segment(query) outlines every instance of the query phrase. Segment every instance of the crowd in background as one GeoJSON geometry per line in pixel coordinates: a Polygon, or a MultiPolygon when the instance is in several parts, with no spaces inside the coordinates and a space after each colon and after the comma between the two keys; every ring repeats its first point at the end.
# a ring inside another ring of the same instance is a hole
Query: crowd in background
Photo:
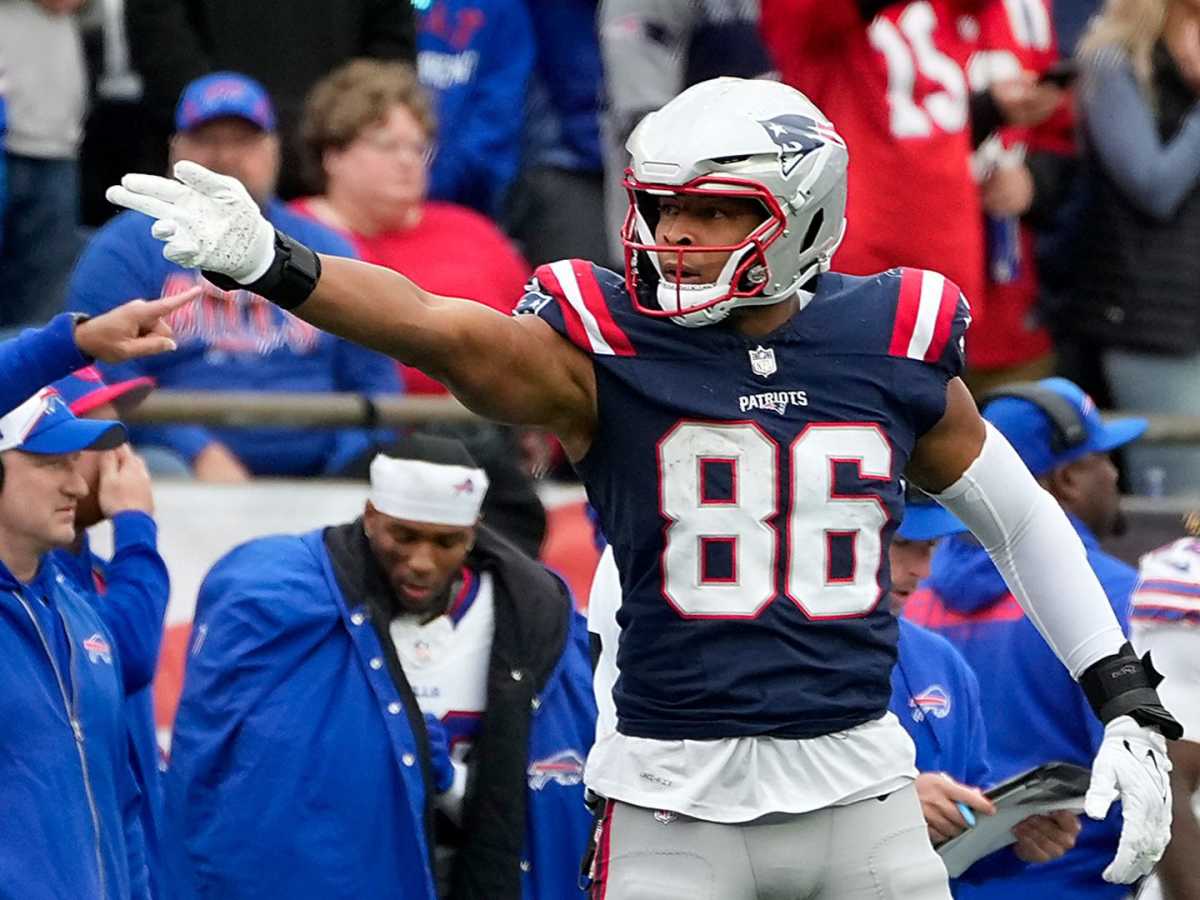
{"type": "MultiPolygon", "coordinates": [[[[211,0],[2,0],[0,15],[0,129],[6,128],[0,196],[0,331],[43,321],[64,308],[93,312],[129,298],[180,289],[191,277],[158,261],[145,228],[115,216],[102,191],[128,171],[160,171],[183,157],[240,177],[283,230],[297,229],[325,252],[351,254],[398,269],[435,293],[470,297],[507,312],[534,266],[576,256],[622,267],[624,141],[640,117],[691,84],[718,75],[780,78],[806,92],[838,127],[851,152],[849,228],[834,268],[858,275],[906,264],[942,271],[962,288],[974,308],[966,379],[978,396],[1003,383],[1062,373],[1085,386],[1103,407],[1199,414],[1200,274],[1200,7],[1184,0],[1010,0],[763,0],[370,0],[292,4],[283,18],[273,4],[211,0]],[[883,55],[887,83],[872,84],[873,59],[883,55]],[[889,7],[905,7],[899,18],[875,17],[889,7]]],[[[152,373],[164,387],[440,393],[441,386],[411,369],[389,375],[364,359],[347,359],[328,342],[248,295],[229,296],[211,287],[185,315],[183,359],[162,362],[152,373]]],[[[177,429],[134,438],[152,450],[154,468],[215,479],[338,472],[349,456],[346,442],[309,440],[313,452],[292,472],[235,445],[251,438],[177,429]]],[[[1200,491],[1200,454],[1187,447],[1147,447],[1131,453],[1126,487],[1148,493],[1200,491]]]]}

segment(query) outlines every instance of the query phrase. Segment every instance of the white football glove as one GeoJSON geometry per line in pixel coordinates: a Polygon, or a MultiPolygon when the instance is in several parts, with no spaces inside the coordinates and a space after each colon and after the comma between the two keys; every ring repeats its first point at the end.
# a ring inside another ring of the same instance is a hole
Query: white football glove
{"type": "Polygon", "coordinates": [[[215,173],[192,161],[179,161],[173,168],[175,179],[141,174],[124,175],[120,186],[109,187],[105,195],[111,203],[141,212],[155,219],[151,232],[155,238],[165,242],[163,257],[185,268],[197,268],[225,274],[242,284],[249,284],[265,274],[275,257],[275,232],[245,188],[237,179],[215,173]]]}
{"type": "Polygon", "coordinates": [[[1150,873],[1163,854],[1171,836],[1172,800],[1168,774],[1172,768],[1167,756],[1165,737],[1156,729],[1140,725],[1129,716],[1119,716],[1108,723],[1093,765],[1091,782],[1085,800],[1085,812],[1092,819],[1104,819],[1113,801],[1119,797],[1123,808],[1123,824],[1116,856],[1103,873],[1104,880],[1115,883],[1129,883],[1150,873]]]}

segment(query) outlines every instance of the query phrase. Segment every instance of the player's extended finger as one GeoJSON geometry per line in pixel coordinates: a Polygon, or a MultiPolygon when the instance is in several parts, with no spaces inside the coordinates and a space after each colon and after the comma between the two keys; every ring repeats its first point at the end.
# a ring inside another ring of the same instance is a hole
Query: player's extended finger
{"type": "Polygon", "coordinates": [[[157,220],[171,217],[175,210],[174,206],[158,198],[131,191],[122,186],[112,186],[107,189],[105,194],[106,198],[110,203],[145,214],[157,220]]]}
{"type": "Polygon", "coordinates": [[[177,223],[170,219],[159,219],[154,222],[151,227],[151,235],[156,239],[162,241],[170,240],[176,233],[178,229],[177,223]]]}
{"type": "Polygon", "coordinates": [[[132,193],[154,198],[170,204],[180,203],[190,196],[191,192],[187,186],[174,179],[162,176],[137,173],[131,173],[122,177],[120,185],[132,193]]]}
{"type": "Polygon", "coordinates": [[[1102,754],[1095,760],[1089,786],[1084,802],[1084,811],[1089,818],[1100,820],[1105,818],[1112,803],[1118,795],[1115,773],[1112,763],[1102,754]]]}
{"type": "Polygon", "coordinates": [[[232,179],[214,172],[195,162],[188,160],[181,160],[175,164],[173,171],[175,178],[184,185],[206,196],[212,197],[223,190],[230,188],[232,179]]]}

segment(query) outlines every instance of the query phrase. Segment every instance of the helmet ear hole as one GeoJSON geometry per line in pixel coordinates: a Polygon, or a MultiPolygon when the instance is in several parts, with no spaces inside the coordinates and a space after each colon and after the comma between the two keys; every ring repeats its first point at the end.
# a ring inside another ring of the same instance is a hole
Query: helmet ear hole
{"type": "Polygon", "coordinates": [[[825,216],[825,209],[819,208],[811,219],[803,240],[801,248],[801,254],[805,253],[813,247],[823,225],[825,216]]]}

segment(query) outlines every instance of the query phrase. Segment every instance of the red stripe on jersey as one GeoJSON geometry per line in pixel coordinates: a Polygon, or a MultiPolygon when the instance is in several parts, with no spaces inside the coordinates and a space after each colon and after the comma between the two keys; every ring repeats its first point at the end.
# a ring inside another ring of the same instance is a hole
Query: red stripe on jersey
{"type": "Polygon", "coordinates": [[[894,356],[907,356],[909,345],[915,331],[920,304],[920,297],[923,274],[922,270],[907,268],[901,268],[901,281],[895,321],[888,353],[894,356]]]}
{"type": "Polygon", "coordinates": [[[549,265],[542,265],[535,270],[535,279],[556,301],[563,316],[568,338],[578,347],[590,355],[594,351],[581,318],[578,313],[566,298],[562,287],[553,271],[549,265]]]}
{"type": "Polygon", "coordinates": [[[595,319],[604,338],[617,356],[632,356],[637,354],[627,336],[615,320],[597,280],[592,266],[588,261],[575,259],[570,263],[578,284],[585,305],[595,319]]]}
{"type": "Polygon", "coordinates": [[[943,287],[934,334],[924,358],[926,362],[936,362],[941,356],[950,337],[959,299],[961,293],[956,284],[946,278],[943,287]]]}
{"type": "Polygon", "coordinates": [[[600,827],[600,835],[597,842],[596,855],[593,877],[593,900],[603,900],[607,893],[607,886],[611,848],[611,840],[612,818],[615,803],[611,800],[605,800],[605,808],[600,827]]]}

